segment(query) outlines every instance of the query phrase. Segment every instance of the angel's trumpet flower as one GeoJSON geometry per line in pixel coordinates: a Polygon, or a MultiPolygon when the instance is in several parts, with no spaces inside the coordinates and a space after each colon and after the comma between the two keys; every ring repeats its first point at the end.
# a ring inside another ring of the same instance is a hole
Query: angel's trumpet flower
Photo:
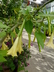
{"type": "Polygon", "coordinates": [[[9,49],[7,54],[10,55],[14,56],[12,57],[17,56],[17,52],[19,52],[20,55],[23,50],[21,44],[21,37],[17,37],[13,45],[10,50],[9,49]]]}
{"type": "Polygon", "coordinates": [[[8,48],[8,47],[3,41],[2,45],[1,50],[7,50],[8,48]]]}
{"type": "Polygon", "coordinates": [[[54,48],[53,39],[54,32],[53,32],[48,43],[45,45],[52,48],[54,48]]]}
{"type": "Polygon", "coordinates": [[[17,47],[18,47],[17,50],[19,53],[20,55],[22,51],[23,51],[22,46],[22,39],[21,38],[23,37],[20,36],[17,47]]]}
{"type": "Polygon", "coordinates": [[[21,39],[21,37],[23,29],[25,22],[25,20],[24,20],[21,27],[19,32],[18,35],[18,36],[15,41],[13,45],[10,50],[9,49],[7,54],[10,55],[14,56],[12,57],[17,56],[17,52],[19,52],[20,55],[22,51],[23,51],[22,46],[21,42],[22,44],[21,39]]]}
{"type": "Polygon", "coordinates": [[[13,45],[10,49],[10,51],[9,49],[7,54],[9,55],[11,55],[14,56],[12,57],[17,56],[17,49],[18,39],[20,38],[17,37],[13,45]]]}

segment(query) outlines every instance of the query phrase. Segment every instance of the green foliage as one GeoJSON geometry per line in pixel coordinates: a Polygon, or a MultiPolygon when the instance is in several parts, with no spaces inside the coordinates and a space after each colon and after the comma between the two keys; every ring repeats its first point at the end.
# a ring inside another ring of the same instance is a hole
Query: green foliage
{"type": "Polygon", "coordinates": [[[3,69],[1,65],[0,68],[0,72],[2,72],[3,69]]]}
{"type": "Polygon", "coordinates": [[[24,15],[27,15],[29,13],[28,10],[22,9],[24,10],[19,11],[24,15]]]}
{"type": "Polygon", "coordinates": [[[46,40],[46,35],[44,33],[40,32],[39,33],[41,36],[44,42],[45,38],[46,40]]]}
{"type": "Polygon", "coordinates": [[[18,71],[19,72],[23,70],[25,70],[24,66],[19,66],[18,71]]]}
{"type": "Polygon", "coordinates": [[[0,62],[3,62],[7,60],[2,56],[0,54],[0,62]]]}
{"type": "Polygon", "coordinates": [[[11,37],[15,38],[15,33],[13,32],[11,32],[11,37]]]}
{"type": "Polygon", "coordinates": [[[20,11],[23,15],[27,15],[28,16],[32,10],[31,6],[27,6],[25,10],[24,8],[21,10],[20,11]]]}
{"type": "Polygon", "coordinates": [[[29,20],[25,22],[25,27],[26,31],[30,34],[32,33],[33,25],[32,21],[30,20],[29,20]]]}
{"type": "Polygon", "coordinates": [[[27,9],[29,12],[33,10],[32,9],[31,6],[27,6],[27,9]]]}
{"type": "Polygon", "coordinates": [[[39,35],[39,32],[35,32],[35,35],[39,44],[43,47],[41,48],[44,48],[44,44],[43,39],[40,33],[39,35]]]}
{"type": "Polygon", "coordinates": [[[19,32],[19,28],[15,28],[16,33],[18,34],[19,32]]]}
{"type": "Polygon", "coordinates": [[[3,62],[7,60],[3,57],[7,55],[7,50],[0,50],[0,62],[3,62]]]}
{"type": "Polygon", "coordinates": [[[3,31],[1,32],[0,33],[0,38],[2,38],[7,34],[5,33],[7,32],[3,31]]]}
{"type": "Polygon", "coordinates": [[[7,28],[9,27],[1,22],[0,23],[0,28],[7,28]]]}

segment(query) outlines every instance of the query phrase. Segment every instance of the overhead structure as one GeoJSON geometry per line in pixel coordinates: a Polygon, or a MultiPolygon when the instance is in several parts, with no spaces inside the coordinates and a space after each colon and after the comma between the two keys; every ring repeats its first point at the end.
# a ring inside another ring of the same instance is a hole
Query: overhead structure
{"type": "Polygon", "coordinates": [[[27,3],[27,1],[30,1],[30,5],[34,7],[37,7],[37,5],[41,6],[43,4],[48,1],[50,0],[24,0],[25,3],[27,3]]]}

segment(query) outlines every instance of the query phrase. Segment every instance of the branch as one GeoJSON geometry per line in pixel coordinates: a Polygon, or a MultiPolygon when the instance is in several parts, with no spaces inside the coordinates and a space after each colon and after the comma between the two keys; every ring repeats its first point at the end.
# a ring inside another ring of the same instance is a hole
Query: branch
{"type": "MultiPolygon", "coordinates": [[[[8,33],[6,33],[6,36],[5,34],[4,39],[3,37],[0,41],[0,46],[6,37],[7,37],[8,33]]],[[[11,32],[12,31],[19,25],[21,25],[19,23],[17,24],[11,28],[11,32]]]]}
{"type": "Polygon", "coordinates": [[[35,10],[34,16],[45,6],[49,3],[54,1],[54,0],[50,0],[48,1],[41,6],[39,8],[36,12],[35,10]]]}

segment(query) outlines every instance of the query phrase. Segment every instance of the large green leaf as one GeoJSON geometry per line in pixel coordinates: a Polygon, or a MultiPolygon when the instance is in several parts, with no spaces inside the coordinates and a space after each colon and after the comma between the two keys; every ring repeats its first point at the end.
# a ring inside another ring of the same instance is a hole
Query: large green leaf
{"type": "Polygon", "coordinates": [[[1,22],[0,23],[0,28],[7,28],[9,27],[1,22]]]}
{"type": "Polygon", "coordinates": [[[7,55],[7,50],[0,50],[0,62],[3,62],[7,60],[3,57],[7,55]]]}
{"type": "Polygon", "coordinates": [[[27,6],[27,9],[29,12],[33,10],[32,9],[31,6],[27,6]]]}
{"type": "Polygon", "coordinates": [[[41,35],[41,36],[44,41],[46,38],[45,34],[41,32],[38,33],[41,35]]]}
{"type": "Polygon", "coordinates": [[[32,21],[30,20],[29,20],[25,22],[25,27],[26,31],[30,34],[32,33],[33,25],[32,21]]]}
{"type": "Polygon", "coordinates": [[[2,56],[6,56],[7,54],[7,50],[0,50],[0,55],[2,56]]]}
{"type": "Polygon", "coordinates": [[[0,33],[0,38],[4,37],[6,34],[6,33],[7,32],[3,31],[1,32],[0,33]]]}
{"type": "Polygon", "coordinates": [[[43,48],[44,48],[44,44],[42,36],[39,32],[35,32],[35,37],[36,35],[37,40],[42,47],[43,48]]]}
{"type": "Polygon", "coordinates": [[[24,15],[28,15],[29,11],[24,9],[23,8],[20,12],[24,15]]]}
{"type": "Polygon", "coordinates": [[[0,62],[3,62],[7,60],[2,56],[0,54],[0,62]]]}

